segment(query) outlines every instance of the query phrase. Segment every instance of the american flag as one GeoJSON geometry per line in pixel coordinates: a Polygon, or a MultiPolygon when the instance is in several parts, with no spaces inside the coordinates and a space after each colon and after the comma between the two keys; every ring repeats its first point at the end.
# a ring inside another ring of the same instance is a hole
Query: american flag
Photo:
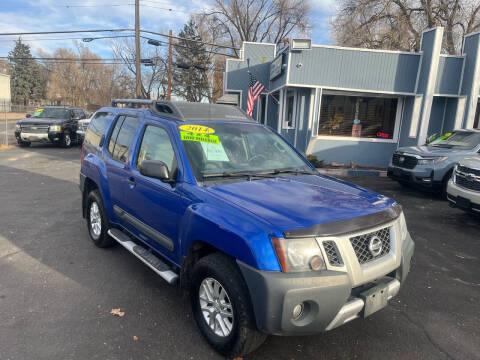
{"type": "Polygon", "coordinates": [[[249,87],[247,105],[247,112],[251,117],[254,107],[254,103],[265,88],[255,77],[250,71],[249,73],[249,87]]]}

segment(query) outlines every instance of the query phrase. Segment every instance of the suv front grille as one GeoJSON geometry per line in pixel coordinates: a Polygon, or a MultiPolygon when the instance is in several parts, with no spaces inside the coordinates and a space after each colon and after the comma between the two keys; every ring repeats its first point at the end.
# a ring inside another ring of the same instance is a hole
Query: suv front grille
{"type": "Polygon", "coordinates": [[[78,126],[78,130],[86,132],[87,128],[88,128],[88,124],[79,124],[78,126]]]}
{"type": "Polygon", "coordinates": [[[391,246],[391,231],[390,227],[387,227],[376,231],[349,238],[358,260],[360,264],[363,264],[379,258],[389,253],[391,246]],[[382,246],[380,253],[376,257],[369,251],[369,246],[371,239],[376,236],[381,240],[382,246]]]}
{"type": "Polygon", "coordinates": [[[471,169],[463,166],[458,166],[455,176],[455,183],[460,186],[467,189],[475,191],[480,191],[480,170],[475,169],[471,169]]]}
{"type": "Polygon", "coordinates": [[[477,176],[480,176],[480,170],[478,169],[473,169],[460,165],[457,168],[457,173],[460,173],[473,174],[477,176]]]}
{"type": "Polygon", "coordinates": [[[393,165],[404,168],[411,169],[415,168],[418,162],[417,158],[413,156],[405,155],[398,153],[394,153],[392,160],[393,165]]]}
{"type": "Polygon", "coordinates": [[[49,125],[21,125],[21,130],[28,133],[47,133],[49,128],[49,125]]]}
{"type": "Polygon", "coordinates": [[[339,267],[343,266],[343,262],[336,245],[334,241],[324,241],[323,244],[324,249],[327,256],[327,258],[331,266],[334,266],[339,267]]]}

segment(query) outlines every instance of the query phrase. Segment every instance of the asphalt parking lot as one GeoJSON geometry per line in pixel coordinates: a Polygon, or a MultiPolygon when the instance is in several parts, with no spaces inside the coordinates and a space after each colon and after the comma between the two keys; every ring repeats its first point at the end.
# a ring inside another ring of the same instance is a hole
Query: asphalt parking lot
{"type": "MultiPolygon", "coordinates": [[[[0,151],[0,359],[220,359],[203,340],[195,325],[190,312],[189,301],[121,247],[98,249],[90,242],[81,213],[80,193],[78,189],[79,148],[63,149],[51,146],[41,145],[0,151]],[[123,317],[111,316],[110,310],[118,307],[126,313],[123,317]]],[[[403,188],[386,178],[372,177],[356,177],[348,180],[391,197],[403,205],[411,235],[416,243],[416,251],[408,281],[388,307],[364,320],[358,320],[327,333],[304,337],[271,337],[255,352],[244,359],[480,359],[480,280],[479,275],[480,253],[480,221],[458,210],[449,208],[447,203],[434,196],[403,188]]]]}

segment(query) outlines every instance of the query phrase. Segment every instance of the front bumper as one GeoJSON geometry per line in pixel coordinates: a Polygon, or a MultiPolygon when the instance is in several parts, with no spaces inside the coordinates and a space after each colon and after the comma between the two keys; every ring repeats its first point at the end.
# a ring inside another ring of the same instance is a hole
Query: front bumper
{"type": "Polygon", "coordinates": [[[464,210],[469,211],[480,214],[480,192],[470,190],[462,187],[456,184],[451,180],[448,182],[447,193],[447,199],[451,206],[460,208],[464,210]]]}
{"type": "Polygon", "coordinates": [[[378,286],[386,291],[385,296],[389,299],[396,295],[410,270],[410,264],[414,249],[414,243],[409,234],[402,245],[400,266],[387,274],[378,274],[378,279],[354,288],[347,272],[327,270],[319,274],[303,273],[289,273],[262,271],[238,261],[239,266],[249,288],[258,329],[268,334],[283,335],[303,335],[312,334],[333,329],[354,319],[367,316],[365,303],[367,299],[363,295],[370,290],[378,286]],[[295,321],[292,316],[294,307],[302,302],[306,313],[295,321]]]}
{"type": "Polygon", "coordinates": [[[53,142],[57,141],[61,139],[62,133],[58,132],[38,133],[32,133],[21,131],[15,131],[15,136],[17,140],[17,141],[32,142],[53,142]]]}
{"type": "Polygon", "coordinates": [[[407,169],[393,166],[389,166],[387,172],[387,176],[393,180],[400,181],[420,186],[426,188],[438,188],[442,182],[434,180],[434,170],[427,168],[421,168],[417,167],[413,169],[407,169]]]}
{"type": "Polygon", "coordinates": [[[87,131],[81,130],[77,130],[76,132],[77,136],[81,139],[84,139],[86,132],[87,131]]]}

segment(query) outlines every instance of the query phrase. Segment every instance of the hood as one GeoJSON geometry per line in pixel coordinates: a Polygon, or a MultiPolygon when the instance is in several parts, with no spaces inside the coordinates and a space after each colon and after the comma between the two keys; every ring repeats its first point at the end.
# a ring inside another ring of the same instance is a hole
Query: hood
{"type": "Polygon", "coordinates": [[[62,122],[66,121],[66,119],[62,119],[44,118],[36,117],[34,118],[29,118],[23,119],[17,122],[17,124],[24,125],[28,124],[29,125],[37,125],[62,124],[62,122]]]}
{"type": "Polygon", "coordinates": [[[336,179],[320,175],[299,175],[293,176],[223,184],[204,188],[209,192],[222,198],[229,203],[233,203],[268,222],[281,231],[299,229],[323,223],[348,219],[370,214],[384,210],[393,205],[394,201],[376,193],[336,179]]]}
{"type": "Polygon", "coordinates": [[[396,152],[400,152],[410,154],[418,155],[423,157],[436,156],[448,156],[452,154],[456,154],[465,153],[465,154],[472,153],[472,149],[447,148],[436,147],[432,146],[424,145],[422,146],[401,147],[396,150],[396,152]]]}
{"type": "Polygon", "coordinates": [[[480,156],[476,156],[478,157],[472,157],[461,159],[458,163],[463,166],[473,169],[480,169],[480,156]]]}

